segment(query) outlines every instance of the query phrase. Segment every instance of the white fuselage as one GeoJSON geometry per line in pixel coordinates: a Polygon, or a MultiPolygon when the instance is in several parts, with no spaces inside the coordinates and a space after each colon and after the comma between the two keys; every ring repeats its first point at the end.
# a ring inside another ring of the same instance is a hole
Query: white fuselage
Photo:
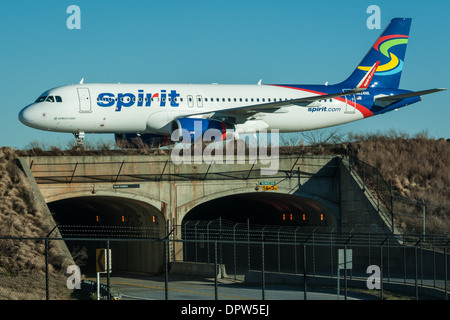
{"type": "Polygon", "coordinates": [[[287,105],[272,111],[263,110],[249,116],[244,113],[234,113],[237,108],[248,106],[300,98],[318,94],[303,90],[270,85],[168,84],[78,84],[55,88],[44,92],[41,96],[44,101],[31,104],[22,110],[19,117],[22,122],[31,127],[43,130],[75,133],[79,132],[92,133],[148,133],[170,134],[170,124],[174,119],[182,117],[208,118],[221,110],[221,116],[225,117],[228,109],[238,132],[244,133],[254,130],[277,129],[281,132],[292,132],[310,130],[346,123],[364,118],[363,114],[347,102],[346,98],[314,101],[306,105],[287,105]]]}

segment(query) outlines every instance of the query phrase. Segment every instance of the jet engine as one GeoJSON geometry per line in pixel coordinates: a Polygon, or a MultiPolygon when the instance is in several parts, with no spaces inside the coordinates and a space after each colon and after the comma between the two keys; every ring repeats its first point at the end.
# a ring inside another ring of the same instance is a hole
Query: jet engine
{"type": "Polygon", "coordinates": [[[227,137],[227,133],[232,133],[234,137],[235,126],[231,124],[222,121],[205,119],[189,118],[179,118],[171,122],[171,136],[174,141],[193,142],[197,139],[204,138],[208,142],[219,141],[233,138],[231,137],[227,137]]]}

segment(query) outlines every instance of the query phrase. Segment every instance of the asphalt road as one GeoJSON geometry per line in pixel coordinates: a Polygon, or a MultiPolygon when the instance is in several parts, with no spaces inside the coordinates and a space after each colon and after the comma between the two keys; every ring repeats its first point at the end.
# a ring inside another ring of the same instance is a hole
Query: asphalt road
{"type": "MultiPolygon", "coordinates": [[[[215,287],[214,279],[197,280],[199,279],[192,279],[170,278],[168,282],[168,300],[215,300],[217,295],[218,300],[263,300],[263,291],[261,286],[253,286],[245,285],[241,280],[220,279],[215,287]]],[[[120,300],[165,300],[165,283],[164,278],[156,277],[124,277],[110,276],[110,282],[112,290],[119,292],[121,296],[120,300]]],[[[264,289],[264,299],[269,300],[305,300],[303,287],[283,286],[266,285],[264,289]]],[[[306,298],[308,300],[337,300],[337,296],[336,292],[320,292],[308,287],[306,298]]],[[[101,278],[102,283],[106,283],[106,278],[101,278]]],[[[344,300],[343,291],[339,299],[344,300]]],[[[356,300],[349,296],[348,300],[356,300]]]]}

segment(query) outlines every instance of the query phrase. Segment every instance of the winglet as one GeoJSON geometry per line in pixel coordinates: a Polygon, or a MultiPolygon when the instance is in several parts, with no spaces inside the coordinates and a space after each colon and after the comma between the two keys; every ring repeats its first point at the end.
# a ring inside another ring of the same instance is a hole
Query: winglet
{"type": "Polygon", "coordinates": [[[357,91],[363,91],[367,89],[371,82],[377,69],[379,64],[380,64],[380,61],[377,61],[370,69],[358,84],[355,89],[357,91]]]}

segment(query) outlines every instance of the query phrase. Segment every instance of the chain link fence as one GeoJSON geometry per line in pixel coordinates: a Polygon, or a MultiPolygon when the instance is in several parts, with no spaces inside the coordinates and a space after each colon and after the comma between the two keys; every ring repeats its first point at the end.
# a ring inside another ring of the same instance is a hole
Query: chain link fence
{"type": "Polygon", "coordinates": [[[448,299],[448,248],[450,238],[436,235],[424,237],[420,234],[397,235],[391,234],[365,234],[324,232],[300,228],[256,225],[232,222],[220,219],[212,221],[190,221],[181,226],[165,230],[142,228],[93,227],[59,226],[62,237],[27,238],[0,237],[0,299],[38,300],[43,299],[158,299],[346,299],[354,296],[375,299],[391,299],[389,293],[395,292],[405,299],[448,299]],[[62,260],[60,250],[66,247],[70,254],[70,260],[62,260]],[[37,248],[31,257],[27,251],[29,247],[37,248]],[[97,273],[102,260],[104,271],[97,273]],[[101,285],[97,287],[97,274],[100,278],[101,285]],[[109,257],[112,264],[106,263],[109,257]]]}

